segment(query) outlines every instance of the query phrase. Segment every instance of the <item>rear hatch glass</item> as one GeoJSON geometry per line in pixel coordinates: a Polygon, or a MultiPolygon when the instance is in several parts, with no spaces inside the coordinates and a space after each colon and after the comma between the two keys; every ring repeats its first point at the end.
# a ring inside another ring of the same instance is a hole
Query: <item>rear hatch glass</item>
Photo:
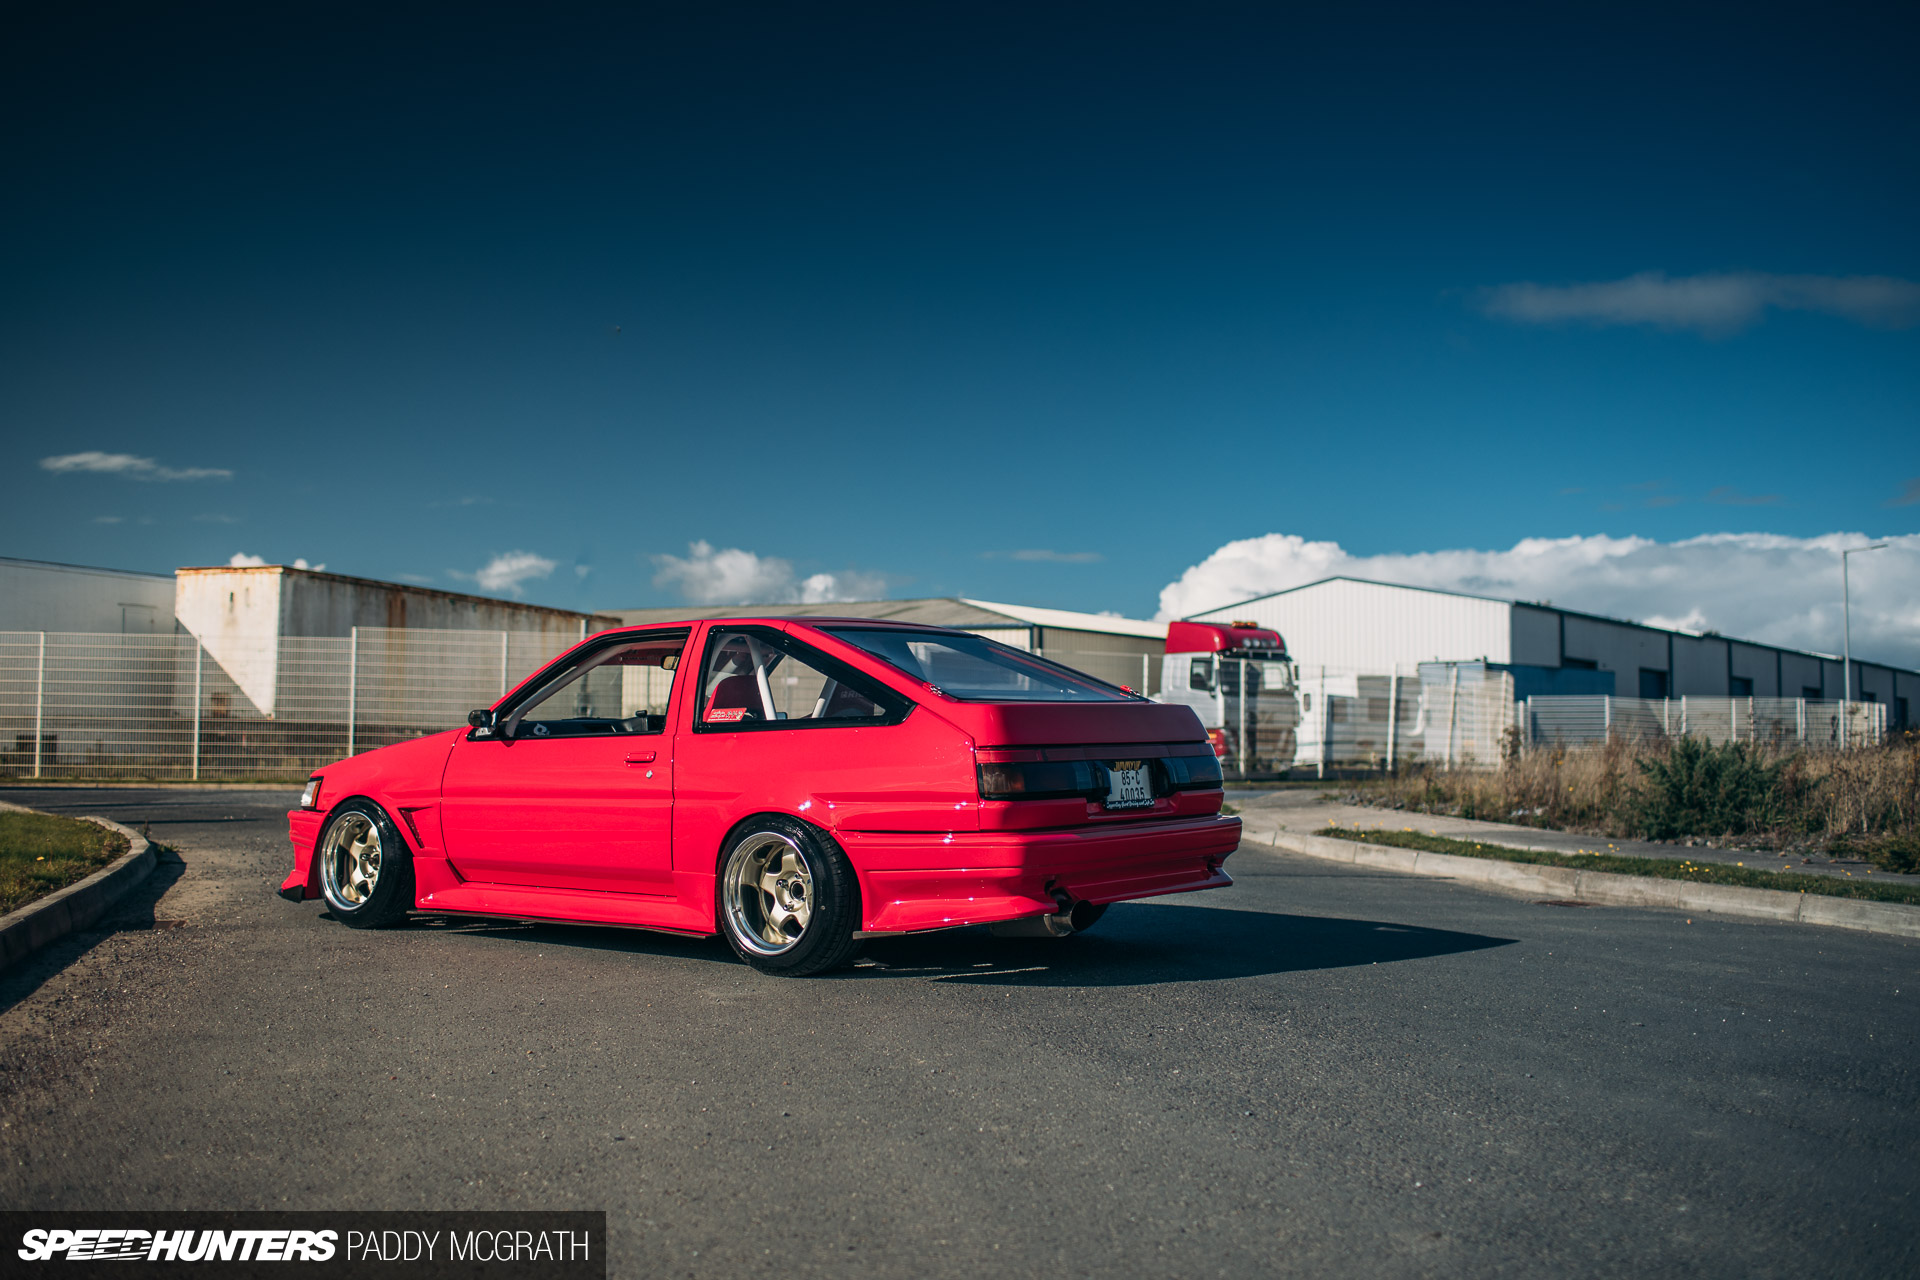
{"type": "Polygon", "coordinates": [[[913,678],[931,685],[950,698],[975,702],[1030,702],[1105,703],[1138,701],[1135,695],[1075,670],[1000,643],[975,635],[864,627],[822,627],[824,631],[875,656],[913,678]]]}

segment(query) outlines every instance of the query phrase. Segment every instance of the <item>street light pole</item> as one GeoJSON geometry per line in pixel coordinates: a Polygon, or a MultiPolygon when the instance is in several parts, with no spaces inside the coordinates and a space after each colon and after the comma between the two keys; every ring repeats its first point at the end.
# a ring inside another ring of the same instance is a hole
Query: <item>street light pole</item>
{"type": "Polygon", "coordinates": [[[1842,550],[1843,574],[1843,703],[1840,715],[1840,739],[1842,748],[1847,745],[1847,727],[1851,698],[1850,617],[1850,588],[1848,558],[1851,554],[1885,548],[1888,544],[1884,542],[1856,548],[1842,550]]]}

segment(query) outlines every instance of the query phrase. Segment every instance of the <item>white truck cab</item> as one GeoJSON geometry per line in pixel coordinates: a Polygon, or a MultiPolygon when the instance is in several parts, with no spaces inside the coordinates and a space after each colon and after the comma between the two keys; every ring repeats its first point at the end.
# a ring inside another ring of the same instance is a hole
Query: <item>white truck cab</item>
{"type": "Polygon", "coordinates": [[[1225,769],[1243,776],[1284,770],[1293,765],[1298,714],[1294,696],[1294,669],[1280,634],[1248,622],[1212,623],[1176,621],[1169,624],[1158,701],[1191,707],[1199,716],[1225,769]]]}

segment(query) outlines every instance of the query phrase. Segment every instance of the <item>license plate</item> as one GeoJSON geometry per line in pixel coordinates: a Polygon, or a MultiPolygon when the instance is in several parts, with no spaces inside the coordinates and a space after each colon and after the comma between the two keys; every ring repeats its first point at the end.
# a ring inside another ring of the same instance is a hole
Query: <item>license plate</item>
{"type": "Polygon", "coordinates": [[[1149,770],[1145,761],[1114,761],[1109,767],[1110,789],[1105,799],[1105,808],[1111,810],[1118,809],[1149,808],[1154,804],[1149,770]]]}

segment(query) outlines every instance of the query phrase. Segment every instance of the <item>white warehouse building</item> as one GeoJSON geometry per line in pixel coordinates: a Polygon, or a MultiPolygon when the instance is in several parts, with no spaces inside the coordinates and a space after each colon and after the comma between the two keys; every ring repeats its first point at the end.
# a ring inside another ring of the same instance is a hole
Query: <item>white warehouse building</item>
{"type": "MultiPolygon", "coordinates": [[[[1597,694],[1649,699],[1701,696],[1837,700],[1844,689],[1843,662],[1838,656],[1796,650],[1714,634],[1662,628],[1540,604],[1339,576],[1194,615],[1196,622],[1246,621],[1279,631],[1303,673],[1318,667],[1346,672],[1411,672],[1424,662],[1480,662],[1512,673],[1514,695],[1597,694]]],[[[1888,729],[1912,728],[1914,699],[1920,695],[1920,672],[1853,658],[1853,699],[1884,704],[1888,729]]]]}

